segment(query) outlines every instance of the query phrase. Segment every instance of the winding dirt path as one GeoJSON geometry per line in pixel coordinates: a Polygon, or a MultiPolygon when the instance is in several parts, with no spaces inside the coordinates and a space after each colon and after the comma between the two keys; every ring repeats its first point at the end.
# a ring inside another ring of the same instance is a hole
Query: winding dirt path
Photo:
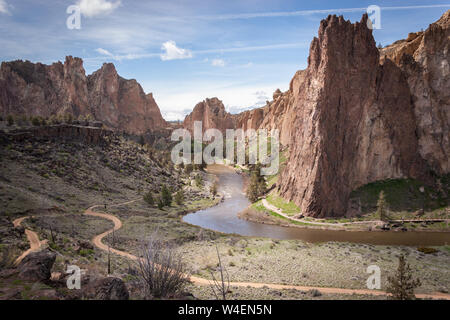
{"type": "MultiPolygon", "coordinates": [[[[384,296],[388,293],[378,290],[356,289],[349,289],[326,287],[319,287],[292,285],[288,285],[268,283],[242,282],[230,282],[230,286],[237,287],[268,288],[278,290],[292,289],[301,291],[318,290],[323,293],[332,294],[356,294],[365,295],[384,296]]],[[[96,212],[92,210],[97,207],[103,207],[100,205],[96,205],[87,209],[84,213],[85,215],[109,220],[113,222],[114,226],[113,228],[94,237],[92,240],[95,246],[102,250],[111,252],[118,255],[137,261],[138,257],[130,253],[111,248],[102,242],[105,237],[115,231],[119,230],[122,226],[121,220],[112,214],[96,212]]],[[[26,229],[25,232],[31,247],[21,255],[15,262],[17,265],[25,257],[32,252],[39,251],[43,245],[48,240],[40,241],[38,235],[33,231],[26,229]]],[[[450,294],[438,293],[430,294],[416,294],[416,297],[424,299],[441,299],[450,300],[450,294]]],[[[199,285],[211,285],[211,280],[190,275],[189,280],[193,283],[199,285]]],[[[13,221],[14,227],[18,227],[27,217],[23,217],[13,221]]],[[[117,207],[132,203],[138,200],[134,200],[115,205],[108,207],[117,207]]]]}
{"type": "MultiPolygon", "coordinates": [[[[18,265],[26,256],[32,252],[34,252],[39,251],[42,245],[48,242],[46,241],[48,240],[40,241],[38,235],[33,231],[26,229],[25,232],[26,235],[29,243],[30,244],[30,248],[22,253],[15,261],[15,265],[18,265]]],[[[23,217],[13,221],[14,228],[20,226],[23,221],[29,217],[23,217]]]]}
{"type": "MultiPolygon", "coordinates": [[[[235,287],[267,288],[278,290],[292,289],[302,291],[307,291],[315,289],[323,293],[332,294],[356,294],[365,295],[384,296],[388,293],[379,290],[357,289],[349,289],[326,287],[317,287],[293,285],[287,285],[268,283],[242,282],[230,282],[230,286],[235,287]]],[[[118,255],[137,261],[140,258],[127,252],[126,252],[110,248],[102,242],[103,238],[113,232],[118,230],[122,227],[122,223],[119,218],[111,214],[105,213],[99,213],[92,210],[96,207],[102,207],[97,205],[89,208],[85,211],[85,215],[103,218],[112,221],[114,224],[114,228],[94,237],[92,241],[99,249],[112,252],[118,255]]],[[[416,294],[416,297],[424,299],[424,298],[441,299],[450,300],[450,295],[442,293],[433,293],[431,294],[416,294]]],[[[190,276],[189,280],[193,283],[199,285],[211,285],[211,280],[194,276],[190,276]]],[[[113,206],[116,207],[138,201],[134,200],[127,202],[113,206]]]]}

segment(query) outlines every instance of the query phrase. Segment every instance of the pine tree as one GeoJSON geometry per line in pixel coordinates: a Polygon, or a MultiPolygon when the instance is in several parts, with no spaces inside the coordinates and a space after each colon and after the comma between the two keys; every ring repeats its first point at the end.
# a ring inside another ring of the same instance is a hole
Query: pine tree
{"type": "Polygon", "coordinates": [[[164,205],[164,203],[162,198],[161,196],[158,200],[158,204],[157,205],[159,210],[163,209],[164,205]]]}
{"type": "Polygon", "coordinates": [[[145,194],[143,198],[145,202],[146,202],[151,206],[153,206],[155,203],[155,201],[151,192],[149,190],[149,192],[145,194]]]}
{"type": "Polygon", "coordinates": [[[380,220],[384,221],[387,219],[386,208],[386,201],[384,191],[381,191],[377,202],[377,215],[380,219],[380,220]]]}
{"type": "Polygon", "coordinates": [[[396,274],[392,277],[388,277],[388,281],[389,283],[386,291],[392,294],[392,299],[399,300],[410,300],[415,299],[414,289],[418,287],[422,284],[419,279],[413,279],[412,275],[412,271],[409,264],[406,263],[405,257],[402,254],[399,258],[399,263],[396,274]]]}
{"type": "Polygon", "coordinates": [[[255,202],[258,201],[259,197],[265,194],[267,190],[266,183],[264,178],[260,173],[261,165],[258,163],[251,172],[251,176],[249,185],[246,192],[247,196],[251,202],[255,202]]]}
{"type": "Polygon", "coordinates": [[[184,194],[182,189],[180,189],[175,195],[175,201],[178,205],[182,205],[184,202],[184,194]]]}
{"type": "Polygon", "coordinates": [[[161,199],[164,206],[171,206],[172,200],[172,195],[166,185],[163,185],[161,193],[161,199]]]}

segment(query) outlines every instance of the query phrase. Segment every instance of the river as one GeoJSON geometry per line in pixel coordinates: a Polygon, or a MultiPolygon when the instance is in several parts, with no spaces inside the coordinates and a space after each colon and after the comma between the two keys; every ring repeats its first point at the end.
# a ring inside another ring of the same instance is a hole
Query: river
{"type": "Polygon", "coordinates": [[[379,245],[433,246],[437,246],[450,244],[450,233],[446,232],[416,232],[412,231],[404,232],[387,231],[383,232],[357,231],[342,231],[311,229],[296,227],[283,227],[274,225],[262,224],[239,219],[237,215],[251,204],[243,192],[243,177],[235,173],[233,169],[222,165],[213,165],[208,167],[208,172],[214,174],[218,177],[218,191],[225,195],[224,201],[218,205],[210,208],[186,215],[183,219],[185,222],[205,228],[229,234],[238,234],[243,236],[262,237],[285,240],[286,239],[297,239],[312,243],[335,241],[340,242],[363,243],[379,245]]]}

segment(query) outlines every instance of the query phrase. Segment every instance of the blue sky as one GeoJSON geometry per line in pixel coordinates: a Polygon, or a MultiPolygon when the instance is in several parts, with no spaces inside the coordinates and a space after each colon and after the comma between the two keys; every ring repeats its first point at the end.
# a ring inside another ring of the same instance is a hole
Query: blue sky
{"type": "Polygon", "coordinates": [[[183,119],[185,114],[206,97],[216,96],[222,100],[228,110],[232,112],[261,105],[272,96],[274,89],[287,90],[290,80],[297,70],[305,68],[310,42],[317,33],[320,20],[333,13],[341,15],[352,21],[359,21],[366,8],[370,5],[381,6],[381,29],[374,30],[375,41],[384,45],[405,37],[411,32],[426,28],[450,8],[450,1],[429,0],[413,1],[332,1],[316,0],[312,1],[212,0],[185,1],[91,0],[0,0],[0,61],[23,59],[49,64],[70,55],[83,58],[86,71],[89,75],[105,62],[113,62],[122,77],[137,79],[147,93],[152,92],[166,120],[183,119]],[[70,29],[66,28],[67,8],[71,5],[77,5],[81,12],[81,29],[70,29]]]}

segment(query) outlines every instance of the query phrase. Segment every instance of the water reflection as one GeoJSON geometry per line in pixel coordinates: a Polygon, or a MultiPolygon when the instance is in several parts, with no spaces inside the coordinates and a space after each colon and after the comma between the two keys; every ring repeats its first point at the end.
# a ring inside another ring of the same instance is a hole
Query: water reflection
{"type": "Polygon", "coordinates": [[[217,206],[186,215],[183,219],[185,222],[205,228],[227,233],[233,233],[245,236],[267,237],[277,239],[298,239],[314,243],[332,241],[389,245],[432,246],[450,244],[450,233],[438,232],[353,232],[322,230],[291,227],[285,227],[255,223],[237,218],[237,214],[249,206],[250,203],[243,192],[243,177],[237,174],[230,168],[220,165],[208,166],[208,171],[218,176],[218,190],[225,195],[225,200],[217,206]]]}

